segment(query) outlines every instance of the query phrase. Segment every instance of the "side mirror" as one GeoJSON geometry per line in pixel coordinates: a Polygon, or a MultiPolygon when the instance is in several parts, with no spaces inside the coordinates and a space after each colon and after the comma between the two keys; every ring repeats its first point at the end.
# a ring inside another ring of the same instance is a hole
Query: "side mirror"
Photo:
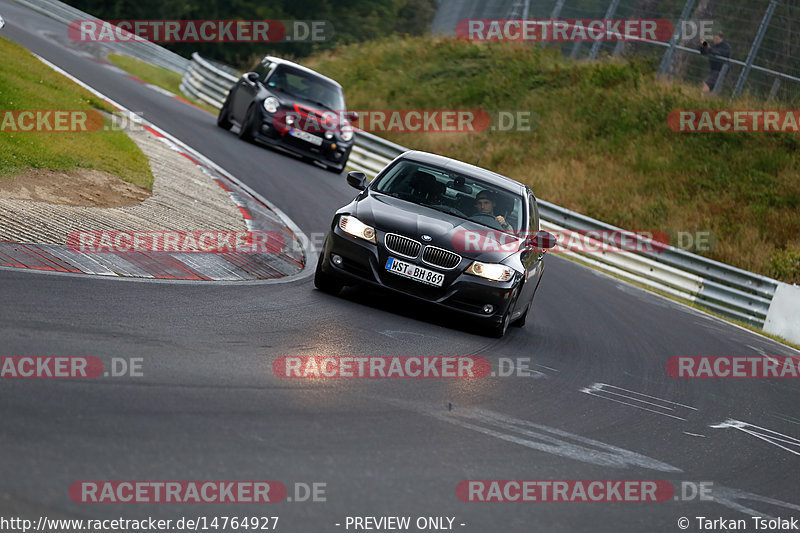
{"type": "Polygon", "coordinates": [[[533,235],[530,239],[530,245],[538,249],[544,250],[553,248],[558,242],[556,236],[544,230],[540,230],[533,235]]]}
{"type": "Polygon", "coordinates": [[[254,84],[258,82],[259,78],[258,74],[254,72],[247,72],[243,77],[249,82],[254,84]]]}
{"type": "Polygon", "coordinates": [[[348,184],[357,189],[362,190],[366,189],[367,184],[367,180],[366,176],[363,172],[354,171],[347,173],[347,180],[348,184]]]}
{"type": "Polygon", "coordinates": [[[350,111],[346,112],[345,117],[349,122],[355,122],[358,120],[359,116],[358,112],[353,111],[350,111]]]}

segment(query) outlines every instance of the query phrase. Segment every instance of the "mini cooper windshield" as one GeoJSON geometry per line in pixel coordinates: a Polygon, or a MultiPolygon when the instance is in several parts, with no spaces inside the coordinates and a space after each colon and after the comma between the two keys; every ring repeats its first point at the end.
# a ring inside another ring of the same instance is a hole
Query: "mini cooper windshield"
{"type": "Polygon", "coordinates": [[[332,110],[344,110],[344,102],[341,91],[338,87],[309,73],[283,65],[280,65],[269,79],[267,85],[271,88],[285,93],[296,98],[302,98],[332,110]]]}
{"type": "Polygon", "coordinates": [[[509,233],[518,233],[525,226],[523,200],[521,196],[512,192],[494,187],[476,178],[433,166],[411,161],[402,161],[391,168],[370,190],[424,206],[509,233]]]}

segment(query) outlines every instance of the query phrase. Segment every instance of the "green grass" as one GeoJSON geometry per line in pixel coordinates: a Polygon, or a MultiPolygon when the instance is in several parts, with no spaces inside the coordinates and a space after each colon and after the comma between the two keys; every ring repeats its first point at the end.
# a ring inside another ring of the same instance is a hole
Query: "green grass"
{"type": "Polygon", "coordinates": [[[183,93],[180,88],[182,77],[180,74],[164,68],[146,63],[131,57],[119,54],[109,54],[107,59],[115,65],[136,77],[146,82],[164,89],[182,97],[205,110],[216,115],[218,110],[207,104],[183,93]]]}
{"type": "MultiPolygon", "coordinates": [[[[122,131],[102,130],[93,132],[0,132],[0,179],[6,179],[31,169],[46,169],[69,171],[85,168],[105,171],[131,183],[148,189],[152,188],[153,178],[147,158],[133,141],[122,131]]],[[[19,45],[0,37],[0,110],[72,110],[113,112],[113,108],[76,84],[47,67],[19,45]]]]}
{"type": "Polygon", "coordinates": [[[712,232],[716,243],[712,251],[697,251],[705,256],[789,282],[800,282],[800,137],[795,134],[750,133],[712,134],[673,133],[667,126],[667,114],[676,109],[776,109],[777,105],[756,100],[728,101],[701,98],[699,88],[656,82],[653,65],[644,60],[630,61],[604,59],[594,62],[572,62],[550,48],[512,43],[473,43],[451,39],[391,37],[383,41],[352,45],[306,58],[303,63],[342,82],[350,109],[469,109],[530,111],[537,116],[533,132],[433,133],[376,133],[400,144],[474,162],[483,151],[481,165],[530,185],[539,197],[593,217],[633,230],[660,230],[674,236],[677,232],[712,232]]]}

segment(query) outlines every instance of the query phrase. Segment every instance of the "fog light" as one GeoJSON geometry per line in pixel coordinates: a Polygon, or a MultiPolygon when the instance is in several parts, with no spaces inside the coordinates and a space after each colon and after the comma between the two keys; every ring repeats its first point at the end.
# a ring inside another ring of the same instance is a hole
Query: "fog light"
{"type": "Polygon", "coordinates": [[[488,304],[483,307],[483,311],[485,314],[489,314],[493,313],[494,309],[494,308],[492,305],[488,304]]]}
{"type": "Polygon", "coordinates": [[[342,266],[343,261],[342,257],[334,253],[331,257],[331,260],[335,266],[342,266]]]}
{"type": "Polygon", "coordinates": [[[333,132],[329,131],[326,131],[324,135],[325,139],[329,139],[328,140],[332,139],[334,135],[333,132]]]}

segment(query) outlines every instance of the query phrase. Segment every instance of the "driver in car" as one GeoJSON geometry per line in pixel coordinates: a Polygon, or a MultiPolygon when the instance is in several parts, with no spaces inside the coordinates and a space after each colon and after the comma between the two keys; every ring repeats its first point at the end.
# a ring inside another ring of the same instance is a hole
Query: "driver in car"
{"type": "Polygon", "coordinates": [[[476,214],[480,214],[493,216],[503,230],[507,230],[511,229],[509,224],[506,221],[503,216],[499,215],[495,216],[494,211],[496,207],[496,201],[493,194],[487,191],[482,191],[477,195],[475,207],[477,211],[476,214]]]}

